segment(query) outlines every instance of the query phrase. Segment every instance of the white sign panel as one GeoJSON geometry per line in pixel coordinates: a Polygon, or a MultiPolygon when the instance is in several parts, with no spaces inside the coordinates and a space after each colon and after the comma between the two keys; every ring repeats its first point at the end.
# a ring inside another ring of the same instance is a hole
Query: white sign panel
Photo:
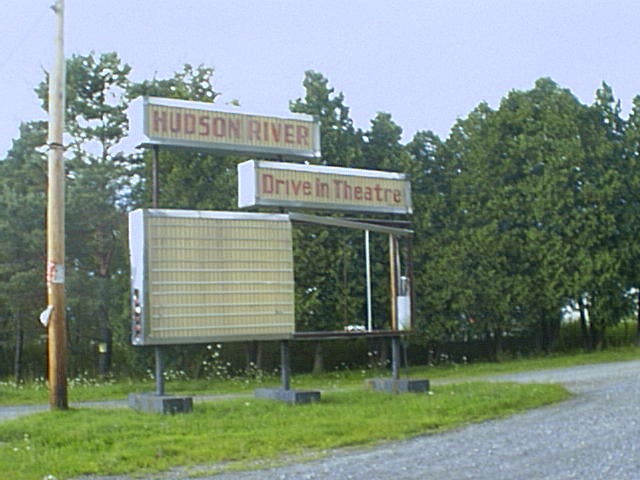
{"type": "Polygon", "coordinates": [[[239,189],[239,208],[257,206],[272,206],[387,213],[412,214],[410,183],[405,174],[370,170],[251,160],[238,165],[239,189]]]}

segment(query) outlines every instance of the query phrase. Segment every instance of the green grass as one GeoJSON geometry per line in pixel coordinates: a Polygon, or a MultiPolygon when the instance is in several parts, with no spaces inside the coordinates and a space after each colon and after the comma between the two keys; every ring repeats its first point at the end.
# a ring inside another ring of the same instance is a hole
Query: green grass
{"type": "MultiPolygon", "coordinates": [[[[640,347],[622,347],[597,352],[554,355],[489,362],[462,364],[450,363],[433,367],[412,367],[409,375],[413,378],[428,378],[432,380],[470,380],[503,373],[516,373],[521,371],[560,368],[576,365],[640,359],[640,347]]],[[[255,388],[279,385],[280,379],[275,375],[264,375],[257,379],[242,377],[220,380],[170,380],[166,382],[166,390],[169,394],[192,395],[196,396],[235,393],[251,394],[255,388]]],[[[74,403],[89,401],[112,400],[124,400],[128,394],[155,390],[155,384],[152,380],[138,381],[127,379],[114,382],[97,382],[89,379],[80,378],[69,380],[69,402],[74,403]]],[[[365,379],[377,376],[389,376],[389,371],[362,369],[338,370],[320,375],[302,374],[292,374],[292,389],[317,389],[329,391],[361,387],[365,379]]],[[[0,405],[48,404],[48,390],[45,381],[29,382],[23,385],[17,385],[11,381],[0,382],[0,405]]],[[[407,374],[403,368],[401,375],[407,374]]]]}
{"type": "MultiPolygon", "coordinates": [[[[579,352],[568,354],[556,354],[505,360],[498,362],[490,362],[472,363],[464,365],[460,364],[448,364],[428,370],[430,379],[469,379],[501,374],[516,373],[525,371],[560,368],[582,365],[613,362],[635,360],[640,360],[640,348],[633,346],[613,348],[595,352],[579,352]]],[[[423,367],[418,367],[415,371],[421,371],[423,367]]],[[[410,369],[413,375],[414,369],[410,369]]]]}
{"type": "Polygon", "coordinates": [[[199,468],[199,473],[277,463],[289,458],[320,456],[329,449],[364,445],[442,431],[464,424],[507,415],[567,398],[569,394],[561,386],[503,383],[493,384],[469,382],[436,387],[431,394],[407,394],[398,396],[366,391],[362,389],[323,393],[321,403],[291,406],[271,401],[251,398],[210,402],[196,405],[192,413],[172,416],[139,413],[128,409],[74,409],[64,412],[43,412],[0,424],[0,463],[5,480],[40,480],[50,475],[60,480],[84,474],[142,474],[166,470],[178,466],[199,468]]]}
{"type": "MultiPolygon", "coordinates": [[[[420,394],[393,395],[364,391],[364,379],[376,376],[388,376],[389,371],[341,370],[319,375],[293,375],[292,389],[322,389],[322,400],[317,404],[292,407],[272,401],[255,399],[251,394],[256,387],[278,386],[278,376],[207,381],[170,380],[166,385],[168,394],[199,395],[246,392],[243,398],[198,403],[191,414],[171,416],[144,414],[127,409],[73,408],[65,412],[43,412],[0,424],[0,472],[3,480],[40,480],[50,475],[59,480],[85,474],[105,475],[126,473],[137,476],[178,467],[195,468],[202,474],[223,469],[252,468],[295,459],[316,457],[333,448],[368,445],[380,442],[439,432],[464,424],[503,416],[565,399],[570,395],[561,386],[500,383],[483,383],[481,379],[498,374],[640,358],[640,348],[622,348],[598,353],[550,356],[490,363],[411,368],[411,378],[429,378],[435,384],[430,395],[420,394]]],[[[69,397],[72,404],[90,400],[124,399],[131,392],[154,391],[153,381],[96,382],[83,379],[69,381],[69,397]]],[[[0,405],[48,403],[48,391],[43,381],[19,386],[7,381],[0,384],[0,405]]]]}
{"type": "MultiPolygon", "coordinates": [[[[155,391],[155,382],[151,380],[138,380],[126,379],[114,381],[98,381],[87,379],[71,379],[68,383],[68,393],[69,401],[73,403],[90,401],[117,400],[125,399],[129,393],[150,392],[155,391]]],[[[278,385],[279,379],[275,375],[259,381],[249,378],[238,378],[226,380],[173,380],[165,382],[167,393],[197,395],[212,395],[234,393],[251,393],[256,387],[278,385]]],[[[47,404],[49,392],[45,381],[39,380],[17,385],[12,381],[0,382],[0,405],[22,405],[47,404]]]]}

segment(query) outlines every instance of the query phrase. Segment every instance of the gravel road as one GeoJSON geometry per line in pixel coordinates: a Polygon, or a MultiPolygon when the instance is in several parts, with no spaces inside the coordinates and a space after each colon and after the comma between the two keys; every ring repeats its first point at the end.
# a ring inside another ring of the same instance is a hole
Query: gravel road
{"type": "Polygon", "coordinates": [[[640,362],[634,361],[498,376],[491,380],[561,383],[577,395],[568,401],[504,419],[472,425],[442,434],[425,436],[406,441],[387,444],[374,448],[335,453],[321,460],[254,472],[222,474],[205,480],[302,479],[357,479],[368,480],[383,479],[406,480],[433,478],[448,479],[500,480],[579,479],[640,480],[640,362]]]}
{"type": "MultiPolygon", "coordinates": [[[[491,381],[545,382],[561,383],[577,395],[567,401],[503,419],[471,425],[441,434],[424,436],[401,442],[386,443],[376,447],[335,451],[319,460],[254,471],[225,473],[199,477],[193,469],[150,477],[156,480],[194,479],[199,480],[252,480],[353,479],[370,480],[383,479],[406,480],[433,478],[443,479],[508,480],[553,480],[575,479],[640,480],[640,361],[633,361],[549,370],[492,377],[491,381]]],[[[76,480],[132,480],[121,476],[99,477],[87,476],[76,480]]]]}

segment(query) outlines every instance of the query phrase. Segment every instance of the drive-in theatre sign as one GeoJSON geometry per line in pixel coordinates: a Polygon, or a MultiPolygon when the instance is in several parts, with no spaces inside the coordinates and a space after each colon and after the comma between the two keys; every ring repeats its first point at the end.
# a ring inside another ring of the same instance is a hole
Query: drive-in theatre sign
{"type": "Polygon", "coordinates": [[[319,124],[311,115],[293,114],[285,116],[268,116],[240,113],[230,110],[223,110],[219,106],[207,103],[152,97],[140,97],[130,104],[129,112],[132,139],[140,146],[149,146],[184,147],[207,151],[256,154],[280,158],[295,159],[320,158],[320,139],[319,124]]]}
{"type": "MultiPolygon", "coordinates": [[[[319,400],[320,392],[292,392],[289,380],[289,339],[333,338],[354,333],[392,337],[393,390],[398,391],[399,349],[399,332],[411,329],[411,272],[410,261],[403,266],[398,238],[410,236],[412,231],[372,221],[310,215],[293,212],[281,214],[158,209],[158,171],[160,148],[187,148],[205,152],[249,155],[262,160],[249,160],[238,165],[238,204],[240,208],[259,206],[303,208],[406,215],[412,213],[410,180],[402,173],[313,165],[299,161],[321,158],[319,121],[315,117],[295,114],[277,117],[238,113],[205,103],[142,96],[129,107],[130,135],[128,141],[140,147],[152,147],[152,208],[136,210],[129,214],[132,318],[131,341],[135,346],[154,346],[156,357],[156,394],[134,396],[132,406],[166,412],[176,404],[174,397],[165,402],[163,374],[164,363],[163,346],[211,342],[281,340],[281,390],[256,391],[256,396],[297,403],[298,393],[303,402],[319,400]],[[359,319],[353,319],[359,329],[342,332],[296,332],[292,222],[364,230],[367,305],[366,330],[359,319]],[[369,232],[389,235],[389,320],[375,333],[373,320],[369,232]]],[[[190,409],[190,399],[184,399],[184,410],[190,409]]]]}
{"type": "MultiPolygon", "coordinates": [[[[295,335],[292,221],[378,231],[394,236],[407,234],[406,230],[359,222],[336,223],[337,219],[308,216],[259,213],[170,210],[156,208],[132,211],[129,216],[130,253],[132,270],[132,344],[137,345],[162,345],[226,341],[290,339],[295,335]]],[[[131,131],[144,134],[134,140],[141,146],[181,148],[185,147],[217,153],[232,152],[283,158],[305,159],[319,157],[319,123],[310,116],[272,117],[223,112],[208,104],[142,96],[130,109],[130,114],[141,113],[143,118],[130,118],[131,131]]],[[[265,206],[398,214],[412,214],[410,181],[401,173],[249,159],[238,165],[238,189],[239,207],[265,206]]],[[[402,278],[393,240],[390,247],[394,279],[402,278]]],[[[391,321],[392,330],[403,323],[391,321]]]]}
{"type": "Polygon", "coordinates": [[[323,209],[402,214],[412,214],[410,182],[404,174],[371,170],[251,160],[238,165],[239,187],[239,207],[244,208],[256,205],[323,209]]]}

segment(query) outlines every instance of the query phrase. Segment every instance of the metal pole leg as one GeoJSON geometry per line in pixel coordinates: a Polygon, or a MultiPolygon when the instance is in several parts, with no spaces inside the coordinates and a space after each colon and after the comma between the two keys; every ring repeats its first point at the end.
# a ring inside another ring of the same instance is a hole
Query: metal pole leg
{"type": "Polygon", "coordinates": [[[156,390],[156,396],[163,396],[165,392],[164,391],[164,378],[163,374],[164,368],[164,353],[161,346],[155,346],[155,368],[156,390]]]}
{"type": "Polygon", "coordinates": [[[400,362],[400,341],[399,337],[392,337],[392,376],[393,380],[399,380],[400,362]]]}
{"type": "Polygon", "coordinates": [[[281,343],[281,378],[282,386],[283,390],[290,390],[290,359],[289,342],[284,339],[281,343]]]}

